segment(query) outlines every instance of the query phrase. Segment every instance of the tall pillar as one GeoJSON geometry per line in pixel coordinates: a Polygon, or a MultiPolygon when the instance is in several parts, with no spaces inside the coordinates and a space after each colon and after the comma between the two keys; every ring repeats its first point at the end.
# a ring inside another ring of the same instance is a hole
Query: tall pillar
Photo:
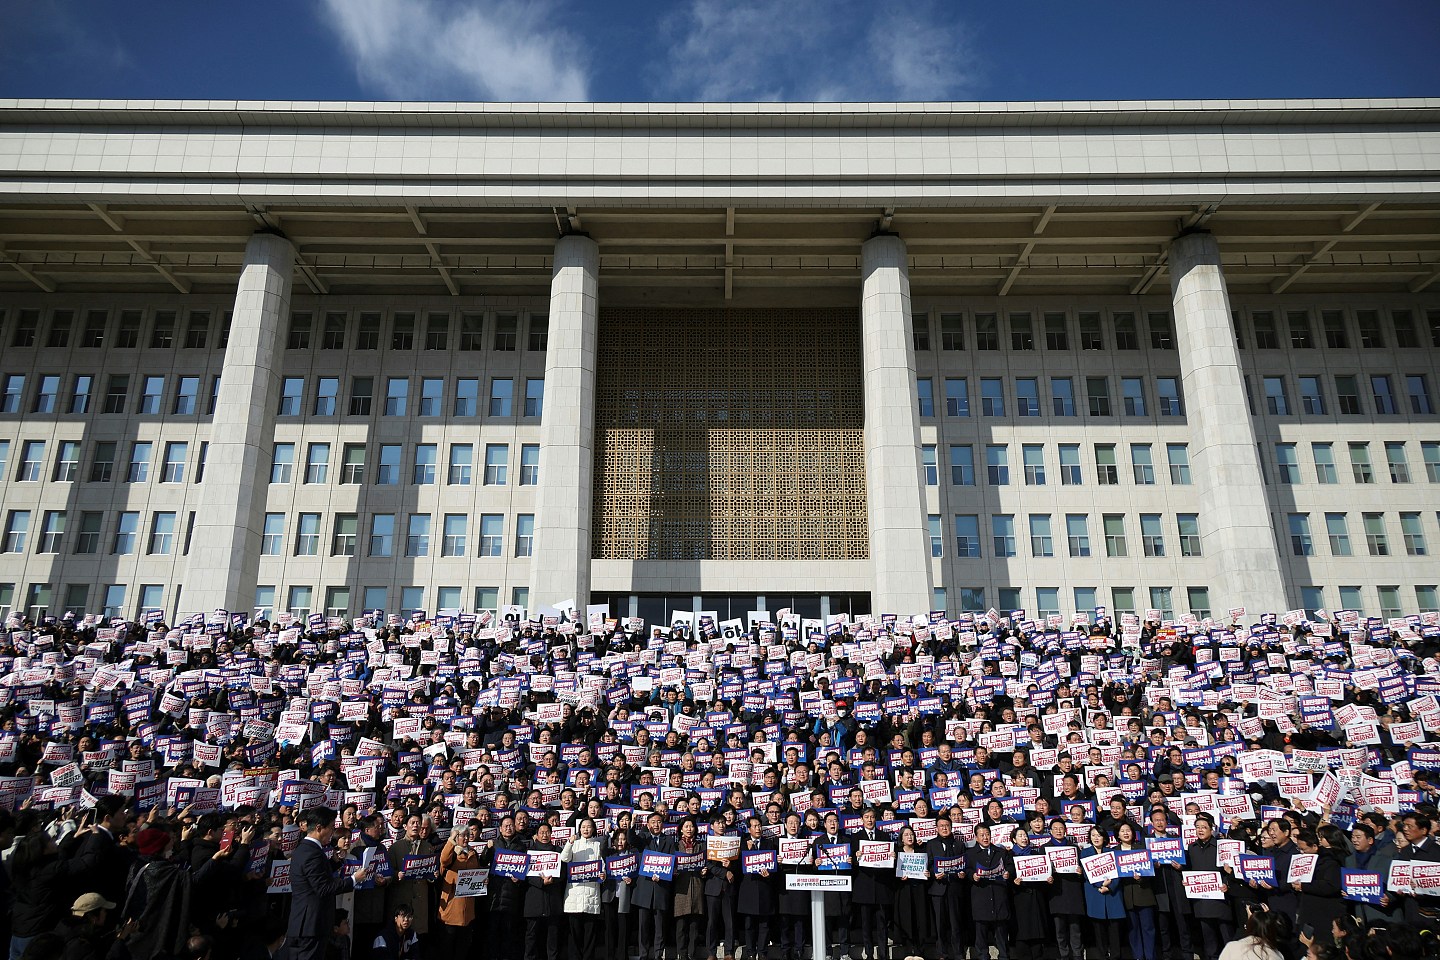
{"type": "Polygon", "coordinates": [[[598,245],[587,236],[571,235],[557,240],[553,266],[545,376],[545,400],[542,418],[539,481],[536,497],[535,537],[530,576],[530,604],[535,609],[573,598],[581,613],[590,599],[590,585],[595,387],[598,314],[598,245]]]}
{"type": "Polygon", "coordinates": [[[1243,605],[1250,613],[1286,610],[1284,581],[1258,456],[1256,437],[1246,403],[1239,356],[1233,333],[1231,310],[1217,243],[1209,233],[1186,233],[1172,242],[1169,259],[1174,315],[1180,355],[1186,412],[1191,427],[1193,472],[1198,490],[1203,552],[1208,562],[1212,604],[1219,610],[1243,605]]]}
{"type": "Polygon", "coordinates": [[[289,314],[295,249],[285,237],[261,232],[248,241],[237,290],[215,412],[212,419],[206,469],[184,589],[186,609],[207,612],[217,608],[251,613],[257,582],[260,544],[268,485],[266,480],[279,386],[278,366],[281,332],[289,314]]]}
{"type": "Polygon", "coordinates": [[[862,336],[864,395],[864,427],[870,555],[874,571],[873,611],[906,615],[928,611],[933,603],[933,582],[924,498],[906,244],[896,235],[871,237],[862,247],[862,336]]]}

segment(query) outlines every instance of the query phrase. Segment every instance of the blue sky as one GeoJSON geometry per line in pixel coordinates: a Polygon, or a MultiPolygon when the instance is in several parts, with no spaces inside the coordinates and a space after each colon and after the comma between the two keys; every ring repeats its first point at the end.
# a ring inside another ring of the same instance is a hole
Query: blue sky
{"type": "Polygon", "coordinates": [[[1440,3],[1435,0],[1339,0],[1160,3],[1107,0],[877,3],[873,0],[286,0],[0,0],[0,97],[192,99],[668,100],[977,100],[1440,96],[1440,3]]]}

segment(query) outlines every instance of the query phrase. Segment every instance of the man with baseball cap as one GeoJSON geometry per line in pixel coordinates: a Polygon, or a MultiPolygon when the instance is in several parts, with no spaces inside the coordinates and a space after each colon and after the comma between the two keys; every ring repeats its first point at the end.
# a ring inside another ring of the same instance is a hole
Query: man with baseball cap
{"type": "Polygon", "coordinates": [[[110,911],[116,909],[116,904],[97,893],[91,892],[82,895],[73,902],[69,917],[60,924],[56,932],[66,941],[64,960],[129,960],[130,954],[125,942],[138,928],[133,920],[125,922],[111,937],[106,932],[110,911]]]}

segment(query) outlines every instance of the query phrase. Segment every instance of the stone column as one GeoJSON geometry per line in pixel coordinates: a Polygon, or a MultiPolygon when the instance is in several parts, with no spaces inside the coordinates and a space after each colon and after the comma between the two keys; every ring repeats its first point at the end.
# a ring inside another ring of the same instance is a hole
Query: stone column
{"type": "Polygon", "coordinates": [[[1239,356],[1233,332],[1231,310],[1217,243],[1210,234],[1199,232],[1182,235],[1171,244],[1169,260],[1174,314],[1183,380],[1185,410],[1190,426],[1193,473],[1198,492],[1203,555],[1207,558],[1212,605],[1217,611],[1243,605],[1251,614],[1286,610],[1284,581],[1257,450],[1257,439],[1246,403],[1239,356]]]}
{"type": "Polygon", "coordinates": [[[906,246],[899,236],[885,235],[871,238],[862,246],[862,336],[864,391],[864,427],[870,555],[874,571],[873,611],[908,615],[928,611],[933,603],[933,582],[924,497],[906,246]]]}
{"type": "Polygon", "coordinates": [[[539,481],[536,497],[535,537],[529,584],[530,607],[537,609],[573,598],[582,614],[590,596],[594,422],[598,296],[598,245],[587,236],[573,235],[558,239],[554,254],[545,377],[545,400],[542,418],[539,481]]]}
{"type": "MultiPolygon", "coordinates": [[[[238,285],[215,413],[212,419],[206,469],[184,590],[186,610],[208,613],[216,607],[249,613],[255,600],[262,528],[278,392],[281,337],[290,308],[295,248],[284,236],[261,232],[249,239],[238,285]]],[[[277,609],[284,599],[276,597],[277,609]]]]}

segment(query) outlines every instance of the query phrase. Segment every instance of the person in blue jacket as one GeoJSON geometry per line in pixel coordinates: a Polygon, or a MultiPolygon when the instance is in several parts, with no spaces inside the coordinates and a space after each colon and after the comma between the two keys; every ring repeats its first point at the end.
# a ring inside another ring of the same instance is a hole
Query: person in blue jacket
{"type": "MultiPolygon", "coordinates": [[[[1098,885],[1091,883],[1087,878],[1085,886],[1086,913],[1091,922],[1096,946],[1101,952],[1101,960],[1121,960],[1121,928],[1125,915],[1121,887],[1118,880],[1110,880],[1098,885]]],[[[1109,838],[1099,827],[1092,827],[1089,832],[1088,846],[1080,851],[1081,859],[1112,850],[1109,838]]]]}

